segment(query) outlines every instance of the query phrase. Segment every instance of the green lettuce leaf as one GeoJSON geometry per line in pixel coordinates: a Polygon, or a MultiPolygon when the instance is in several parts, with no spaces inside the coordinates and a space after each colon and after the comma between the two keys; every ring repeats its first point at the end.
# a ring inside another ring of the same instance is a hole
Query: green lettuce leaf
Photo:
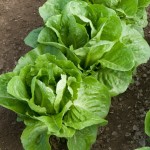
{"type": "Polygon", "coordinates": [[[125,45],[126,43],[127,48],[132,50],[134,58],[132,59],[135,60],[135,66],[137,66],[143,63],[145,63],[149,60],[150,56],[150,48],[148,44],[144,39],[140,33],[136,30],[129,26],[124,26],[124,29],[122,35],[122,41],[125,45]]]}
{"type": "Polygon", "coordinates": [[[109,69],[103,69],[98,72],[98,77],[96,78],[108,88],[111,95],[111,96],[115,96],[121,93],[125,92],[129,85],[132,81],[132,72],[130,71],[117,71],[109,69]]]}
{"type": "Polygon", "coordinates": [[[131,49],[130,49],[125,45],[121,43],[116,43],[112,49],[102,57],[103,58],[99,60],[101,61],[99,61],[102,66],[105,67],[115,70],[122,71],[127,71],[131,70],[134,66],[135,62],[134,64],[134,59],[133,54],[131,49]]]}
{"type": "Polygon", "coordinates": [[[73,104],[69,111],[65,114],[64,119],[64,121],[65,125],[79,130],[92,125],[97,124],[104,125],[108,122],[107,121],[103,119],[108,113],[110,105],[110,99],[108,91],[106,87],[101,84],[95,79],[92,77],[88,77],[84,79],[78,92],[78,96],[76,100],[73,101],[73,104]]]}
{"type": "Polygon", "coordinates": [[[150,5],[150,0],[138,0],[138,3],[139,7],[148,7],[149,3],[150,5]]]}
{"type": "Polygon", "coordinates": [[[52,114],[55,112],[53,107],[55,99],[55,95],[53,91],[50,87],[47,87],[44,83],[37,79],[35,79],[35,83],[33,80],[34,84],[33,82],[34,85],[32,85],[32,99],[34,99],[35,104],[45,108],[44,111],[46,108],[46,112],[52,114]]]}
{"type": "Polygon", "coordinates": [[[117,10],[125,14],[126,15],[128,16],[126,17],[131,17],[135,15],[137,11],[138,7],[138,0],[131,0],[133,1],[129,0],[122,0],[118,3],[118,7],[117,5],[118,9],[117,10]]]}
{"type": "Polygon", "coordinates": [[[21,141],[25,150],[43,150],[41,149],[47,150],[51,150],[51,149],[49,142],[49,138],[50,136],[47,132],[47,126],[45,125],[41,122],[37,122],[33,123],[29,125],[27,125],[23,132],[21,136],[21,141]]]}
{"type": "Polygon", "coordinates": [[[60,0],[47,0],[47,2],[41,7],[39,9],[40,16],[42,17],[45,22],[46,22],[48,18],[54,15],[56,15],[60,13],[68,2],[72,0],[62,0],[64,1],[60,0]]]}
{"type": "Polygon", "coordinates": [[[19,76],[14,76],[9,82],[7,88],[7,92],[11,95],[18,99],[19,100],[28,101],[29,99],[29,98],[25,84],[23,82],[19,76]]]}
{"type": "Polygon", "coordinates": [[[74,51],[77,56],[81,59],[81,64],[83,65],[80,65],[84,68],[87,68],[98,62],[106,52],[110,51],[114,44],[114,42],[106,41],[101,41],[96,44],[90,47],[85,47],[78,49],[74,51]]]}
{"type": "Polygon", "coordinates": [[[39,34],[43,28],[44,27],[40,27],[36,29],[35,29],[29,33],[25,39],[24,40],[25,44],[33,48],[36,48],[38,45],[38,41],[37,41],[39,34]]]}
{"type": "Polygon", "coordinates": [[[9,82],[15,75],[14,73],[8,73],[0,75],[0,105],[15,112],[19,114],[25,115],[26,111],[28,107],[27,103],[25,102],[23,102],[14,97],[7,92],[7,86],[9,82]]]}
{"type": "Polygon", "coordinates": [[[77,131],[73,137],[69,138],[68,139],[67,145],[68,145],[69,150],[90,150],[91,146],[96,140],[98,127],[96,126],[91,126],[89,127],[88,127],[79,131],[77,131]]]}
{"type": "Polygon", "coordinates": [[[150,111],[148,111],[146,115],[145,122],[145,132],[149,137],[150,135],[150,111]]]}
{"type": "Polygon", "coordinates": [[[66,75],[62,75],[61,78],[60,82],[59,80],[56,86],[56,93],[57,95],[54,103],[54,107],[56,112],[59,112],[60,106],[60,102],[61,102],[65,91],[67,79],[66,75]]]}
{"type": "Polygon", "coordinates": [[[55,57],[62,60],[66,60],[66,58],[60,50],[52,46],[39,45],[38,47],[30,51],[24,56],[20,58],[16,66],[13,71],[17,73],[18,71],[19,73],[21,69],[26,66],[30,64],[34,64],[34,63],[38,56],[43,55],[41,54],[46,54],[46,53],[54,55],[55,57]]]}

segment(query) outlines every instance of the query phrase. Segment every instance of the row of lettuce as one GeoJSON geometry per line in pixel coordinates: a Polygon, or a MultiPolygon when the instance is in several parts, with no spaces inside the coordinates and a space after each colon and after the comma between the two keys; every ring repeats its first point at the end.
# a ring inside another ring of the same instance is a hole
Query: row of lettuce
{"type": "MultiPolygon", "coordinates": [[[[149,46],[143,37],[143,29],[147,24],[147,17],[145,8],[150,2],[149,0],[135,0],[131,1],[127,0],[48,0],[43,6],[39,8],[40,15],[43,19],[44,23],[43,27],[33,30],[25,39],[26,44],[34,49],[28,52],[25,56],[21,57],[13,71],[0,76],[0,105],[13,111],[18,114],[18,120],[23,121],[26,126],[22,134],[21,139],[23,146],[25,150],[51,150],[49,139],[52,135],[62,138],[67,138],[68,150],[90,150],[92,144],[95,142],[99,125],[103,126],[107,124],[106,118],[111,104],[111,97],[124,92],[132,81],[132,77],[139,65],[147,62],[150,56],[150,50],[149,46]]],[[[150,115],[148,112],[146,121],[146,133],[150,136],[150,115]]]]}

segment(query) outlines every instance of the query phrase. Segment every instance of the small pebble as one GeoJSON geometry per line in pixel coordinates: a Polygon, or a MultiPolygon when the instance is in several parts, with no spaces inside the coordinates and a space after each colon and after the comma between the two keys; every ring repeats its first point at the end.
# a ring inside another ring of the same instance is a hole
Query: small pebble
{"type": "Polygon", "coordinates": [[[146,144],[145,139],[141,139],[140,138],[139,143],[141,146],[145,146],[146,144]]]}
{"type": "Polygon", "coordinates": [[[113,131],[112,134],[113,136],[117,136],[119,134],[115,131],[113,131]]]}
{"type": "Polygon", "coordinates": [[[133,130],[138,131],[139,131],[139,129],[135,124],[133,127],[133,130]]]}
{"type": "Polygon", "coordinates": [[[124,135],[127,137],[131,136],[131,133],[128,132],[124,135]]]}

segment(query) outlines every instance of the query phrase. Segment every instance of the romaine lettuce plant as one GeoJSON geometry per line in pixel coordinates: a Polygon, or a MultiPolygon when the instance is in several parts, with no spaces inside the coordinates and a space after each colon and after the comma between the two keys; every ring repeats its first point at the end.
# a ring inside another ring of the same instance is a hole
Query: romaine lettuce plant
{"type": "Polygon", "coordinates": [[[21,139],[23,146],[25,150],[50,150],[49,138],[53,135],[66,138],[69,150],[89,150],[96,139],[98,126],[102,126],[107,124],[105,118],[108,113],[110,105],[110,97],[117,95],[125,91],[132,80],[132,76],[138,66],[143,63],[146,63],[150,56],[150,49],[143,37],[141,30],[146,25],[145,8],[149,3],[149,1],[141,1],[135,0],[135,2],[121,0],[104,0],[100,1],[96,0],[48,0],[39,10],[40,14],[44,21],[44,26],[33,30],[25,39],[25,43],[34,49],[21,58],[13,71],[0,76],[0,105],[17,113],[19,120],[24,121],[26,127],[22,134],[21,139]]]}
{"type": "MultiPolygon", "coordinates": [[[[125,91],[131,82],[133,73],[137,66],[143,63],[147,62],[150,56],[150,49],[147,43],[143,38],[141,34],[134,28],[133,29],[133,24],[126,23],[125,19],[120,18],[118,15],[117,10],[116,11],[101,4],[92,4],[92,3],[79,0],[63,0],[65,1],[57,0],[48,0],[39,10],[40,14],[46,24],[43,28],[39,28],[30,33],[25,40],[26,44],[27,44],[33,47],[38,44],[47,45],[51,45],[61,50],[65,55],[71,61],[82,70],[85,75],[91,75],[107,86],[110,92],[111,96],[117,95],[125,91]],[[31,44],[30,41],[34,41],[31,44]]],[[[126,7],[130,4],[123,3],[126,7]]]]}
{"type": "Polygon", "coordinates": [[[68,146],[70,150],[74,150],[73,146],[78,146],[78,141],[79,143],[82,137],[82,142],[80,148],[84,150],[90,149],[91,144],[95,141],[97,133],[97,129],[99,125],[104,125],[108,122],[104,119],[109,111],[110,103],[110,98],[108,90],[104,85],[98,82],[95,78],[91,77],[83,77],[80,71],[73,63],[66,59],[62,53],[58,51],[58,53],[54,55],[53,50],[56,51],[56,50],[49,46],[39,46],[22,57],[13,72],[7,73],[0,76],[0,104],[5,107],[17,113],[20,119],[25,123],[26,127],[22,134],[21,138],[24,149],[29,150],[50,150],[49,138],[52,134],[58,137],[63,137],[68,139],[68,146]],[[81,134],[80,138],[76,139],[80,134],[81,134]]]}

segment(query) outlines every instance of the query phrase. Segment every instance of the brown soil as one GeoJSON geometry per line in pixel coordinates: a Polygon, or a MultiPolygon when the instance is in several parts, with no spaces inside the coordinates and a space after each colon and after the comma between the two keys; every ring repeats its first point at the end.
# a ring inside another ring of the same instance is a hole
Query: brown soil
{"type": "MultiPolygon", "coordinates": [[[[128,90],[123,94],[117,97],[113,98],[112,106],[108,117],[109,123],[106,127],[100,129],[97,139],[96,143],[93,145],[92,150],[133,150],[138,147],[145,146],[150,146],[150,140],[144,133],[144,119],[146,111],[150,109],[150,61],[148,63],[140,67],[136,75],[134,84],[130,86],[128,90]]],[[[0,73],[11,71],[19,57],[26,53],[30,49],[24,44],[23,40],[26,35],[33,29],[40,26],[43,23],[38,14],[38,7],[44,3],[44,0],[32,0],[32,5],[30,0],[23,1],[21,0],[0,0],[0,58],[0,73]]],[[[20,136],[22,131],[24,127],[23,124],[16,122],[16,115],[12,112],[5,109],[1,107],[0,110],[0,150],[23,150],[20,140],[20,136]]],[[[52,141],[55,149],[62,150],[61,146],[58,147],[55,143],[59,143],[57,139],[54,138],[52,141]]],[[[149,36],[150,24],[146,30],[146,39],[150,41],[150,34],[149,36]]]]}

